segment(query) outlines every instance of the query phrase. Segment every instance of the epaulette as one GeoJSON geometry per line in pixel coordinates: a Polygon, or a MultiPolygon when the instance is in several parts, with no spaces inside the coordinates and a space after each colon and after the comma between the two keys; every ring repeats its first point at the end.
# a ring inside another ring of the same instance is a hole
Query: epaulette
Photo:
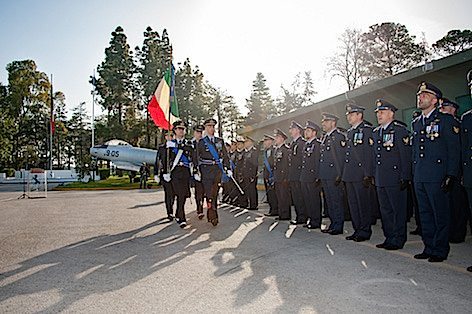
{"type": "Polygon", "coordinates": [[[393,123],[395,126],[400,126],[406,128],[407,128],[407,125],[403,122],[398,120],[394,120],[393,123]]]}
{"type": "Polygon", "coordinates": [[[472,115],[472,109],[470,110],[469,110],[466,112],[462,114],[461,119],[461,120],[465,119],[463,118],[471,115],[472,115]]]}
{"type": "Polygon", "coordinates": [[[421,115],[420,115],[416,117],[412,120],[411,124],[412,122],[412,124],[417,122],[421,117],[421,115]]]}

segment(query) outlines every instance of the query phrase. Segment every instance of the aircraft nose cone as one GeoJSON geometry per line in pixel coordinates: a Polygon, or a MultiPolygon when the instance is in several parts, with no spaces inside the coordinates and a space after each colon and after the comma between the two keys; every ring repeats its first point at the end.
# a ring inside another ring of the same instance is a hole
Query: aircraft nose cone
{"type": "Polygon", "coordinates": [[[95,157],[99,157],[98,156],[99,149],[94,147],[90,148],[90,154],[95,157]]]}

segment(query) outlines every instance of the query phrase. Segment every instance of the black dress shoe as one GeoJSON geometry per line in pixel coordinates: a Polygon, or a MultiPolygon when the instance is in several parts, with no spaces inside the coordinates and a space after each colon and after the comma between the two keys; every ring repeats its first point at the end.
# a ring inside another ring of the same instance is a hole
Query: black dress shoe
{"type": "Polygon", "coordinates": [[[389,250],[398,250],[402,248],[396,245],[390,245],[388,244],[384,246],[384,249],[389,250]]]}
{"type": "Polygon", "coordinates": [[[304,222],[295,220],[291,220],[290,223],[290,224],[295,225],[299,225],[304,224],[304,222]]]}
{"type": "Polygon", "coordinates": [[[339,235],[344,233],[342,231],[332,230],[328,233],[331,235],[339,235]]]}
{"type": "Polygon", "coordinates": [[[384,243],[379,243],[381,244],[377,244],[376,247],[377,248],[385,248],[386,244],[384,243]]]}
{"type": "Polygon", "coordinates": [[[309,229],[319,229],[322,227],[320,226],[309,224],[308,223],[306,227],[309,229]]]}
{"type": "Polygon", "coordinates": [[[472,266],[469,266],[467,269],[467,271],[472,272],[472,266]]]}
{"type": "Polygon", "coordinates": [[[421,235],[421,231],[418,229],[416,229],[412,231],[411,230],[410,235],[421,235]]]}
{"type": "Polygon", "coordinates": [[[263,214],[268,217],[278,216],[278,214],[270,213],[271,212],[263,214]]]}
{"type": "Polygon", "coordinates": [[[324,229],[320,231],[323,233],[329,233],[334,230],[327,228],[329,229],[324,229]]]}
{"type": "Polygon", "coordinates": [[[353,240],[355,242],[361,242],[369,240],[369,238],[364,237],[360,236],[356,236],[353,240]]]}
{"type": "Polygon", "coordinates": [[[168,215],[167,218],[169,221],[173,221],[174,218],[173,215],[168,215]]]}
{"type": "Polygon", "coordinates": [[[345,239],[348,240],[354,240],[356,237],[356,235],[354,234],[351,235],[346,237],[345,239]]]}
{"type": "Polygon", "coordinates": [[[438,262],[442,262],[447,259],[442,257],[432,255],[432,257],[431,255],[428,259],[428,262],[433,262],[431,263],[438,262]]]}
{"type": "Polygon", "coordinates": [[[423,253],[418,254],[414,255],[414,258],[417,259],[421,259],[421,260],[430,258],[431,257],[430,255],[423,252],[423,253]]]}

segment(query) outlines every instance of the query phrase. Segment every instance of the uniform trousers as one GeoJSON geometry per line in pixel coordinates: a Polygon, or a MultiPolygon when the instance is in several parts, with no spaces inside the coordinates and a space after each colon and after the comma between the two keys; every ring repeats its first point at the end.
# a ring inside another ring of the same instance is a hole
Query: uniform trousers
{"type": "Polygon", "coordinates": [[[296,216],[295,220],[299,222],[306,222],[307,218],[305,212],[305,204],[301,188],[301,182],[299,181],[289,181],[290,190],[291,196],[295,209],[296,216]]]}
{"type": "Polygon", "coordinates": [[[173,206],[175,199],[175,195],[173,189],[172,183],[171,182],[167,182],[163,180],[161,181],[164,189],[165,199],[165,204],[168,217],[169,215],[173,215],[173,206]]]}
{"type": "Polygon", "coordinates": [[[403,248],[407,237],[407,190],[400,191],[400,184],[397,185],[384,187],[377,187],[377,192],[380,208],[382,227],[385,238],[384,244],[391,245],[403,248]]]}
{"type": "Polygon", "coordinates": [[[302,195],[304,200],[306,210],[305,215],[310,221],[310,225],[317,227],[321,227],[321,198],[320,193],[322,188],[314,182],[301,182],[302,195]]]}
{"type": "Polygon", "coordinates": [[[204,194],[203,185],[201,181],[195,181],[195,198],[197,209],[197,214],[199,214],[203,213],[203,208],[204,194]]]}
{"type": "Polygon", "coordinates": [[[325,197],[328,208],[328,213],[331,223],[328,229],[330,229],[339,232],[343,232],[344,224],[344,193],[342,185],[340,184],[336,186],[335,180],[322,180],[322,184],[325,197]]]}
{"type": "Polygon", "coordinates": [[[248,202],[248,208],[251,209],[257,209],[258,205],[257,184],[257,179],[248,178],[244,178],[244,191],[246,195],[248,202]]]}
{"type": "Polygon", "coordinates": [[[291,216],[291,203],[290,196],[289,185],[288,181],[278,181],[280,182],[275,182],[275,190],[277,198],[278,209],[277,211],[280,219],[288,220],[291,216]]]}
{"type": "Polygon", "coordinates": [[[219,183],[221,180],[221,171],[217,165],[202,165],[201,167],[202,183],[204,191],[204,196],[207,202],[207,217],[210,222],[213,219],[218,218],[217,211],[217,198],[219,187],[219,183]]]}
{"type": "Polygon", "coordinates": [[[422,239],[425,246],[424,253],[436,256],[443,258],[447,258],[450,249],[449,244],[449,232],[450,214],[449,193],[442,191],[440,182],[414,182],[417,197],[422,230],[422,239]]]}
{"type": "Polygon", "coordinates": [[[345,183],[352,223],[354,230],[355,235],[363,238],[370,239],[372,233],[371,228],[372,217],[371,210],[369,203],[369,187],[365,187],[361,180],[356,182],[347,182],[345,183]]]}
{"type": "Polygon", "coordinates": [[[268,184],[267,180],[264,180],[266,195],[269,206],[269,214],[278,215],[277,196],[275,190],[275,188],[273,184],[272,185],[268,184]]]}

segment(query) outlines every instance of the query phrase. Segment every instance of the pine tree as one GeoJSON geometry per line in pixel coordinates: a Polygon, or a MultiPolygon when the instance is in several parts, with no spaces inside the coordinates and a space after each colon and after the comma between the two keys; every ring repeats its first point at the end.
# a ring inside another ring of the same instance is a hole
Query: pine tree
{"type": "MultiPolygon", "coordinates": [[[[132,105],[132,90],[134,67],[131,50],[127,42],[127,38],[122,27],[118,26],[111,34],[110,46],[105,49],[105,59],[98,68],[99,79],[97,81],[97,91],[101,98],[101,104],[108,114],[111,121],[114,116],[119,126],[123,125],[123,116],[126,106],[132,105]]],[[[123,135],[122,130],[119,135],[123,135]]]]}
{"type": "Polygon", "coordinates": [[[444,37],[440,39],[435,43],[433,44],[433,48],[435,51],[437,53],[444,56],[456,53],[472,48],[472,31],[467,29],[462,31],[460,30],[452,30],[447,33],[444,37]]]}
{"type": "Polygon", "coordinates": [[[421,46],[414,42],[415,36],[410,35],[406,27],[401,24],[388,22],[388,23],[377,24],[370,26],[369,31],[363,34],[362,38],[364,50],[363,59],[365,60],[370,76],[374,79],[384,78],[398,73],[401,71],[407,70],[419,64],[424,57],[425,53],[421,46]]]}
{"type": "Polygon", "coordinates": [[[256,76],[256,79],[253,81],[251,94],[249,99],[246,100],[246,105],[249,110],[248,115],[245,120],[245,124],[249,125],[251,124],[258,123],[267,119],[269,119],[277,114],[276,109],[273,103],[270,93],[269,89],[266,84],[266,80],[263,74],[259,72],[256,76]]]}

